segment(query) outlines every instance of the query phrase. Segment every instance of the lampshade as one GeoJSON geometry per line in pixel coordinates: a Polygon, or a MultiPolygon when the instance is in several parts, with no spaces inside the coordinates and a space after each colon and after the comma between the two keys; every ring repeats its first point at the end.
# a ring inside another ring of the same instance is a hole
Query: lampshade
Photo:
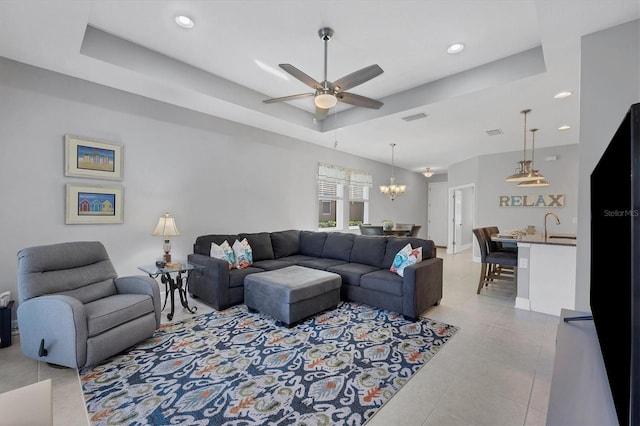
{"type": "Polygon", "coordinates": [[[327,109],[334,107],[337,103],[337,98],[332,94],[322,93],[315,96],[314,100],[315,104],[318,108],[327,109]]]}
{"type": "Polygon", "coordinates": [[[152,235],[157,236],[162,236],[166,237],[171,236],[176,236],[180,235],[179,231],[176,225],[175,220],[169,213],[165,213],[164,216],[160,217],[158,223],[156,227],[152,233],[152,235]]]}
{"type": "Polygon", "coordinates": [[[526,181],[521,182],[516,186],[521,187],[542,187],[549,186],[550,184],[543,176],[542,178],[526,181]]]}

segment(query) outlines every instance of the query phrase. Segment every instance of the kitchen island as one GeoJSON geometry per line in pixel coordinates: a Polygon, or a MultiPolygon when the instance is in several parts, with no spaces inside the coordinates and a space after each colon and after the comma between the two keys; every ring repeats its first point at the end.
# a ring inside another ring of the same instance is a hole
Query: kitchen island
{"type": "Polygon", "coordinates": [[[562,309],[575,309],[576,268],[576,240],[575,235],[563,234],[548,234],[546,241],[542,234],[534,234],[532,235],[523,235],[516,238],[496,238],[500,241],[511,241],[517,243],[518,255],[517,292],[515,306],[519,308],[559,316],[562,309]]]}

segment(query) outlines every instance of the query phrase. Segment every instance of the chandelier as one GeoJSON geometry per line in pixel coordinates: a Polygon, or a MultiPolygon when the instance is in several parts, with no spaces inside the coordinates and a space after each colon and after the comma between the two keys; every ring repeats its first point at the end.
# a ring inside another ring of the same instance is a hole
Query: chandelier
{"type": "Polygon", "coordinates": [[[395,183],[394,170],[394,151],[396,144],[391,142],[392,152],[391,170],[390,185],[382,185],[379,187],[382,194],[389,196],[392,201],[397,197],[395,196],[402,195],[406,190],[406,185],[398,185],[395,183]]]}
{"type": "Polygon", "coordinates": [[[531,168],[531,161],[526,159],[526,115],[532,110],[526,109],[521,111],[524,117],[524,139],[523,160],[519,161],[515,173],[507,177],[504,181],[511,182],[520,182],[527,181],[533,179],[529,175],[531,168]]]}

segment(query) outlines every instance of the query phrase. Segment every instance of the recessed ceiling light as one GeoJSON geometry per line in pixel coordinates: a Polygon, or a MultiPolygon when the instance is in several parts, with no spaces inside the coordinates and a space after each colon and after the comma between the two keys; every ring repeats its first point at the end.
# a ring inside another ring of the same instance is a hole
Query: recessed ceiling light
{"type": "Polygon", "coordinates": [[[563,125],[559,127],[558,130],[562,131],[567,130],[568,130],[572,127],[569,125],[563,125]]]}
{"type": "Polygon", "coordinates": [[[455,54],[460,52],[464,49],[465,45],[462,43],[454,43],[448,47],[447,52],[451,54],[455,54]]]}
{"type": "Polygon", "coordinates": [[[555,99],[562,99],[568,97],[572,95],[572,92],[570,91],[564,91],[560,92],[555,95],[554,96],[555,99]]]}
{"type": "Polygon", "coordinates": [[[181,27],[189,29],[194,27],[195,23],[192,19],[186,16],[182,15],[179,15],[175,17],[175,23],[181,27]]]}

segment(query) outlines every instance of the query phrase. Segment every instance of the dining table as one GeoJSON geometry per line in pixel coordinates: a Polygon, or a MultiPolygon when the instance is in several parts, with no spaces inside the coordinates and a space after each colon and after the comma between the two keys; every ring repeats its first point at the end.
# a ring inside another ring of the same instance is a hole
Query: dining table
{"type": "Polygon", "coordinates": [[[392,236],[409,236],[411,233],[411,229],[401,228],[391,228],[393,229],[389,229],[383,230],[383,235],[392,236]]]}

